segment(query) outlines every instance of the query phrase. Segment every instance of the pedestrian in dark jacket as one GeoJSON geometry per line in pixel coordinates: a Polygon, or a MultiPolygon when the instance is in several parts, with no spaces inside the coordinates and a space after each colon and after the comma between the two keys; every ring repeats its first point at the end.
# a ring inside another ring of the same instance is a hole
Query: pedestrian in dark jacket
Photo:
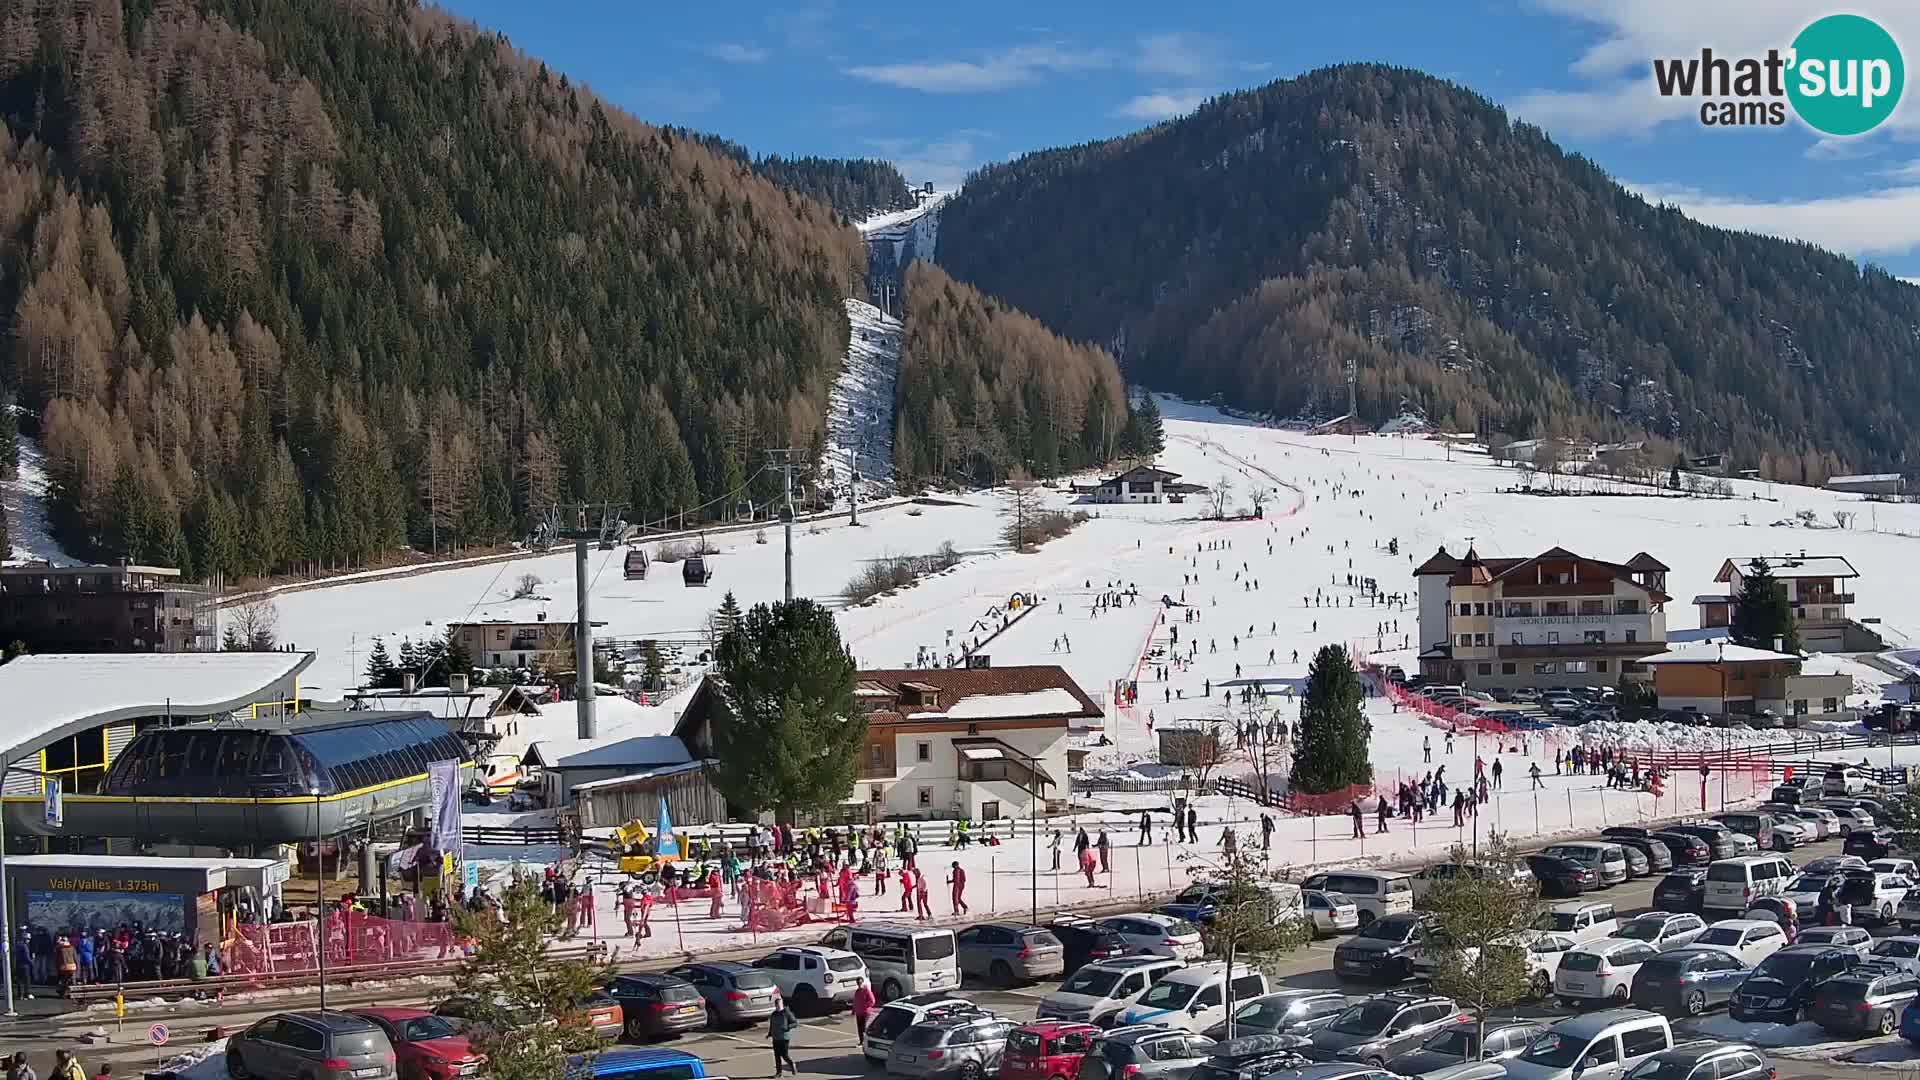
{"type": "Polygon", "coordinates": [[[780,1076],[783,1064],[788,1072],[797,1075],[797,1067],[790,1054],[791,1035],[797,1026],[797,1020],[782,996],[776,1010],[768,1019],[768,1036],[771,1042],[775,1065],[775,1077],[780,1076]]]}

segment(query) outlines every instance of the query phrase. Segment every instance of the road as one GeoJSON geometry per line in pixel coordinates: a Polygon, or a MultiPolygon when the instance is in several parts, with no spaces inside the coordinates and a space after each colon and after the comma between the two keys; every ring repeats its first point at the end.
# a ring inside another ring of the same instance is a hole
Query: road
{"type": "MultiPolygon", "coordinates": [[[[803,1020],[793,1042],[793,1054],[803,1073],[840,1080],[876,1080],[880,1070],[868,1068],[859,1052],[850,1016],[844,1010],[803,1020]]],[[[667,1044],[702,1057],[710,1074],[733,1077],[771,1076],[771,1054],[761,1025],[749,1029],[700,1032],[667,1044]]],[[[0,1030],[4,1050],[26,1050],[42,1076],[49,1075],[55,1047],[74,1047],[80,1035],[103,1020],[98,1015],[46,1018],[0,1030]]],[[[285,999],[230,1006],[210,1005],[204,1015],[163,1017],[172,1029],[174,1051],[203,1040],[212,1026],[242,1027],[277,1010],[314,1005],[313,995],[289,993],[285,999]]],[[[1336,988],[1358,995],[1380,992],[1379,986],[1342,982],[1330,970],[1336,938],[1312,943],[1268,965],[1269,978],[1289,988],[1336,988]]],[[[128,1019],[124,1031],[108,1043],[78,1047],[82,1063],[92,1075],[102,1061],[113,1063],[115,1076],[131,1076],[153,1067],[158,1055],[143,1043],[152,1018],[128,1019]]],[[[363,1004],[426,1004],[434,989],[424,984],[331,991],[328,1006],[337,1008],[363,1004]]],[[[1021,988],[969,990],[981,1005],[1016,1019],[1030,1019],[1050,985],[1021,988]]],[[[1865,1077],[1885,1074],[1870,1066],[1773,1056],[1783,1078],[1865,1077]]],[[[1622,917],[1647,909],[1658,875],[1626,883],[1586,898],[1613,903],[1622,917]]],[[[1792,854],[1796,864],[1839,852],[1838,840],[1807,846],[1792,854]]],[[[1514,1015],[1552,1019],[1567,1015],[1569,1011],[1548,1003],[1514,1009],[1514,1015]]],[[[1882,1040],[1863,1040],[1849,1046],[1867,1046],[1882,1040]]],[[[111,1013],[103,1021],[111,1029],[111,1013]]]]}

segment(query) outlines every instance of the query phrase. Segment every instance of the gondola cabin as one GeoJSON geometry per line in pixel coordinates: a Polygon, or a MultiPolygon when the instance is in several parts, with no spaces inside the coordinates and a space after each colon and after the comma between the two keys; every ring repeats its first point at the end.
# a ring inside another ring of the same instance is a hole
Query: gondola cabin
{"type": "Polygon", "coordinates": [[[645,550],[639,547],[633,547],[626,553],[624,564],[624,577],[628,580],[642,580],[646,578],[650,564],[649,558],[645,550]]]}
{"type": "Polygon", "coordinates": [[[708,584],[714,572],[702,556],[695,555],[686,559],[683,564],[683,581],[686,586],[704,586],[708,584]]]}

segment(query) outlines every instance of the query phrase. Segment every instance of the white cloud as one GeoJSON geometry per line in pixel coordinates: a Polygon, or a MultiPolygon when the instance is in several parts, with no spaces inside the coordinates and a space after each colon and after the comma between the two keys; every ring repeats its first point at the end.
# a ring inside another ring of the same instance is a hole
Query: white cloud
{"type": "Polygon", "coordinates": [[[1139,38],[1133,67],[1143,74],[1167,76],[1185,80],[1193,80],[1217,74],[1223,65],[1220,46],[1212,37],[1181,32],[1164,32],[1143,35],[1139,38]]]}
{"type": "Polygon", "coordinates": [[[1147,122],[1158,122],[1191,112],[1212,95],[1207,90],[1195,88],[1157,89],[1149,93],[1133,97],[1113,110],[1115,116],[1147,122]]]}
{"type": "Polygon", "coordinates": [[[1689,216],[1708,224],[1800,240],[1855,257],[1909,255],[1920,251],[1920,185],[1897,185],[1856,193],[1800,200],[1766,200],[1714,193],[1685,185],[1625,184],[1651,202],[1674,204],[1689,216]]]}
{"type": "Polygon", "coordinates": [[[858,66],[847,69],[846,74],[865,80],[930,93],[971,93],[995,91],[1032,83],[1047,74],[1088,70],[1108,66],[1112,57],[1099,50],[1075,50],[1052,44],[1014,46],[966,60],[928,60],[891,64],[858,66]]]}
{"type": "Polygon", "coordinates": [[[770,31],[779,36],[787,47],[792,50],[813,52],[826,48],[832,37],[833,4],[828,1],[784,10],[766,17],[765,22],[770,31]]]}
{"type": "Polygon", "coordinates": [[[770,55],[768,50],[762,47],[743,42],[722,42],[699,47],[698,51],[714,59],[730,64],[759,64],[765,62],[770,55]]]}
{"type": "MultiPolygon", "coordinates": [[[[1571,73],[1588,84],[1571,89],[1542,89],[1522,96],[1510,103],[1518,114],[1561,135],[1645,135],[1663,124],[1689,117],[1695,109],[1667,108],[1652,87],[1651,62],[1656,58],[1695,56],[1705,46],[1724,56],[1758,55],[1771,47],[1786,48],[1800,29],[1823,11],[1802,0],[1678,0],[1532,0],[1535,7],[1597,28],[1600,38],[1587,45],[1570,67],[1571,73]]],[[[1920,54],[1920,7],[1909,0],[1855,0],[1846,9],[1878,21],[1899,41],[1910,58],[1920,54]]],[[[1881,129],[1897,136],[1920,136],[1920,105],[1911,86],[1893,116],[1881,129]]],[[[1830,146],[1814,156],[1847,156],[1830,146]]]]}
{"type": "Polygon", "coordinates": [[[990,137],[990,133],[971,129],[964,129],[931,139],[905,138],[870,138],[862,141],[879,155],[892,162],[910,184],[916,187],[930,180],[938,190],[953,190],[959,188],[967,175],[989,157],[977,144],[990,137]]]}

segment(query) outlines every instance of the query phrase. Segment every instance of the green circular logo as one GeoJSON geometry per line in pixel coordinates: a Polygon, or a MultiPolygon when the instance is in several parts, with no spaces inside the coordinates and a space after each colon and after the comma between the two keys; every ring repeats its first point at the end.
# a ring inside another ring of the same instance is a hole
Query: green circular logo
{"type": "Polygon", "coordinates": [[[1890,34],[1877,23],[1859,15],[1839,14],[1820,18],[1803,29],[1792,43],[1793,58],[1787,86],[1788,96],[1798,116],[1811,127],[1827,135],[1848,136],[1865,133],[1883,122],[1897,106],[1904,86],[1904,66],[1899,48],[1890,34]]]}

